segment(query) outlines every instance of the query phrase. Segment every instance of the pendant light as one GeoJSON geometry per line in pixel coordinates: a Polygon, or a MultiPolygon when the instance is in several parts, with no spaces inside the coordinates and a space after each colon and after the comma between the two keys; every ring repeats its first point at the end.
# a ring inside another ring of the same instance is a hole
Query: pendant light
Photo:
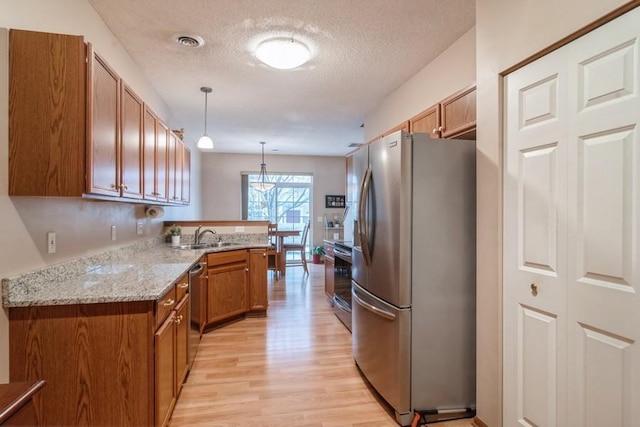
{"type": "Polygon", "coordinates": [[[205,95],[205,103],[204,126],[204,134],[198,141],[197,145],[198,149],[203,150],[210,150],[214,148],[213,140],[208,136],[207,131],[207,126],[208,94],[212,92],[212,89],[209,87],[201,87],[200,89],[205,95]]]}
{"type": "Polygon", "coordinates": [[[261,165],[260,174],[257,181],[253,182],[250,184],[253,189],[264,192],[271,190],[275,187],[275,183],[268,181],[266,168],[266,164],[264,158],[264,146],[267,142],[261,141],[260,143],[262,146],[262,161],[261,165]]]}

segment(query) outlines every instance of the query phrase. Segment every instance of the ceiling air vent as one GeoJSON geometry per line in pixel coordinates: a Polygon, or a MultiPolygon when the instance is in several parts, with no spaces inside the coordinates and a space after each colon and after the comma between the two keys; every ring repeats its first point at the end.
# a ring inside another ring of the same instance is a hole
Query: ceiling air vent
{"type": "Polygon", "coordinates": [[[359,147],[363,144],[361,143],[352,143],[347,146],[350,148],[354,148],[359,147]]]}
{"type": "Polygon", "coordinates": [[[174,37],[178,44],[182,46],[189,47],[193,48],[202,46],[204,44],[204,40],[200,36],[194,35],[178,35],[174,37]]]}

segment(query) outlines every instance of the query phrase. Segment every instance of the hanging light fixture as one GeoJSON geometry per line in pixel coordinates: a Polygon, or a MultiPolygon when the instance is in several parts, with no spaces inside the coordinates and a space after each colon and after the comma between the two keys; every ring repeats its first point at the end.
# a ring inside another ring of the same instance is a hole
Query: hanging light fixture
{"type": "Polygon", "coordinates": [[[212,92],[212,89],[209,87],[201,87],[200,89],[205,95],[204,131],[204,135],[199,139],[197,145],[198,149],[203,150],[210,150],[214,148],[213,140],[208,136],[207,131],[207,126],[208,94],[212,92]]]}
{"type": "Polygon", "coordinates": [[[260,143],[262,146],[262,160],[260,173],[257,181],[253,182],[250,184],[253,189],[264,192],[271,190],[275,187],[275,183],[268,181],[266,168],[266,164],[264,158],[264,146],[267,142],[261,141],[260,143]]]}

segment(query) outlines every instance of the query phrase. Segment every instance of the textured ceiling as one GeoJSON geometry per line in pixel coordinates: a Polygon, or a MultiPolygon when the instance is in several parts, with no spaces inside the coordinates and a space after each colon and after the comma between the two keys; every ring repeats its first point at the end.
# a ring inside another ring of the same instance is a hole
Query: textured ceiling
{"type": "Polygon", "coordinates": [[[260,153],[260,140],[267,141],[266,152],[276,150],[281,154],[343,155],[350,151],[349,144],[363,142],[361,125],[366,114],[381,103],[384,98],[426,65],[475,24],[475,0],[104,0],[88,0],[138,64],[170,108],[173,116],[172,127],[185,127],[188,140],[196,140],[204,131],[204,96],[198,88],[209,85],[214,91],[209,96],[208,133],[214,140],[216,152],[260,153]],[[274,70],[260,63],[253,54],[256,44],[269,35],[291,36],[306,43],[313,52],[313,59],[297,69],[288,71],[274,70]],[[205,40],[204,47],[187,48],[174,43],[175,36],[180,34],[197,34],[205,40]]]}

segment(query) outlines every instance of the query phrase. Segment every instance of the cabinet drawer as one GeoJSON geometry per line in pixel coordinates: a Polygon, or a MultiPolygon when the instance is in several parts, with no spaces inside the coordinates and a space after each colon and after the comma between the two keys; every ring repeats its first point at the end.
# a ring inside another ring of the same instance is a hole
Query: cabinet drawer
{"type": "Polygon", "coordinates": [[[209,254],[207,256],[207,264],[209,268],[222,265],[236,263],[247,263],[247,254],[246,250],[238,250],[236,251],[232,251],[209,254]]]}
{"type": "Polygon", "coordinates": [[[189,286],[189,282],[188,275],[184,275],[177,281],[176,288],[176,300],[177,302],[181,301],[188,291],[189,286]]]}
{"type": "Polygon", "coordinates": [[[176,288],[177,287],[173,286],[170,291],[158,300],[156,302],[155,312],[156,314],[156,329],[160,326],[175,306],[177,301],[176,298],[176,288]]]}

